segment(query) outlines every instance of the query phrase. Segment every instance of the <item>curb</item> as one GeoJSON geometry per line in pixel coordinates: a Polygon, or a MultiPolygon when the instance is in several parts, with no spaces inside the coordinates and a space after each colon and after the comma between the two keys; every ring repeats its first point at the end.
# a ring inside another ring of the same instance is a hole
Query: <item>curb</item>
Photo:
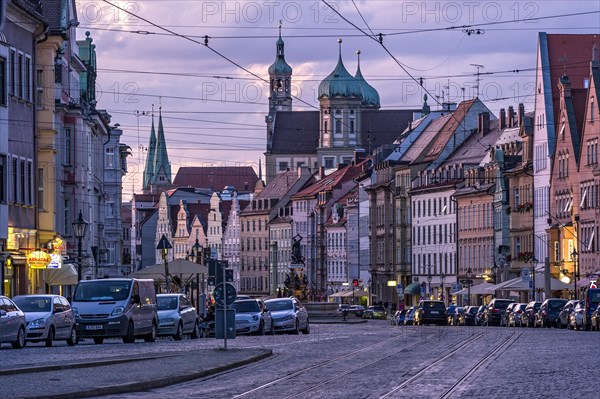
{"type": "MultiPolygon", "coordinates": [[[[269,357],[273,354],[272,350],[265,350],[265,352],[248,358],[219,366],[182,375],[159,378],[155,378],[151,380],[117,385],[99,387],[86,390],[43,396],[47,399],[70,399],[127,393],[137,392],[160,388],[205,377],[246,365],[269,357]]],[[[28,399],[39,398],[39,396],[25,396],[21,399],[28,399]]],[[[153,360],[151,359],[140,359],[143,360],[153,360]]]]}

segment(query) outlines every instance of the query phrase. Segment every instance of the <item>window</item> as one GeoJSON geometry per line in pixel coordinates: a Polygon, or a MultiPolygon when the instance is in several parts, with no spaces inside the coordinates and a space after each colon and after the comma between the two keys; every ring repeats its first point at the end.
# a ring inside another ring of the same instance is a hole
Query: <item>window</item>
{"type": "Polygon", "coordinates": [[[334,158],[325,158],[324,161],[324,167],[328,169],[333,168],[334,166],[334,158]]]}
{"type": "MultiPolygon", "coordinates": [[[[114,202],[110,201],[109,203],[107,200],[106,205],[106,216],[107,218],[111,218],[115,216],[115,206],[114,202]]],[[[180,233],[180,235],[183,235],[181,232],[180,233]]]]}
{"type": "Polygon", "coordinates": [[[6,158],[5,156],[0,154],[0,203],[5,203],[7,199],[6,196],[6,189],[5,185],[6,179],[6,158]]]}
{"type": "Polygon", "coordinates": [[[14,49],[11,49],[10,54],[10,94],[15,96],[16,92],[16,53],[14,49]]]}
{"type": "Polygon", "coordinates": [[[335,124],[335,133],[337,134],[341,134],[342,132],[342,123],[341,119],[337,118],[336,117],[335,124]]]}
{"type": "Polygon", "coordinates": [[[17,73],[17,91],[16,95],[21,98],[24,98],[24,69],[23,54],[18,54],[17,73]]]}
{"type": "Polygon", "coordinates": [[[12,198],[11,196],[12,202],[16,203],[18,198],[18,159],[13,157],[12,164],[12,198]]]}
{"type": "Polygon", "coordinates": [[[70,199],[65,199],[64,202],[64,225],[65,235],[69,236],[70,234],[71,236],[71,227],[70,206],[70,199]]]}
{"type": "Polygon", "coordinates": [[[27,56],[25,57],[24,82],[24,91],[25,89],[24,97],[27,101],[31,102],[32,98],[32,72],[31,57],[27,56]]]}
{"type": "Polygon", "coordinates": [[[112,147],[107,147],[105,150],[105,167],[108,168],[113,168],[114,166],[114,148],[112,147]]]}
{"type": "Polygon", "coordinates": [[[1,106],[5,106],[7,105],[7,101],[6,97],[7,93],[6,68],[6,59],[2,58],[0,58],[0,104],[1,106]]]}
{"type": "Polygon", "coordinates": [[[328,134],[328,121],[324,121],[324,134],[328,134]]]}
{"type": "Polygon", "coordinates": [[[36,72],[36,105],[38,109],[43,109],[44,107],[44,76],[43,69],[38,69],[36,72]]]}
{"type": "Polygon", "coordinates": [[[279,171],[283,171],[287,170],[288,166],[288,162],[279,162],[279,171]]]}
{"type": "Polygon", "coordinates": [[[65,145],[64,160],[64,164],[68,166],[72,164],[72,140],[71,129],[66,127],[64,131],[65,135],[65,145]]]}

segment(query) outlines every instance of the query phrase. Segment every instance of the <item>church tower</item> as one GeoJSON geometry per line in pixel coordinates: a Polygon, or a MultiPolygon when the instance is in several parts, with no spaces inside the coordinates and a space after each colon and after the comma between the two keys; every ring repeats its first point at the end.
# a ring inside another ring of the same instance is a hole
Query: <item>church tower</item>
{"type": "Polygon", "coordinates": [[[284,48],[284,42],[281,36],[281,24],[279,27],[279,36],[276,42],[276,58],[273,64],[268,68],[269,78],[269,113],[266,117],[267,129],[267,150],[271,149],[273,134],[273,129],[277,111],[292,111],[291,79],[292,69],[290,65],[285,61],[284,48]]]}
{"type": "Polygon", "coordinates": [[[144,173],[144,183],[143,190],[144,194],[158,194],[172,187],[171,178],[171,166],[168,157],[162,119],[161,107],[159,113],[158,133],[155,137],[154,122],[154,118],[152,124],[150,140],[144,173]]]}

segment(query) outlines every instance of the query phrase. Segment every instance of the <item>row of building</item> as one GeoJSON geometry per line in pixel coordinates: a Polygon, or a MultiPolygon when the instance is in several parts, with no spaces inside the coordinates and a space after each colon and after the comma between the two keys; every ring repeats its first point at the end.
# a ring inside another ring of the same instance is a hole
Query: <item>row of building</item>
{"type": "MultiPolygon", "coordinates": [[[[192,258],[192,246],[197,242],[214,256],[227,261],[234,271],[235,284],[240,293],[258,296],[276,295],[291,292],[311,301],[346,296],[349,284],[358,282],[358,295],[393,304],[414,302],[425,296],[448,298],[462,287],[486,280],[498,283],[533,273],[553,277],[580,287],[600,272],[600,182],[598,165],[599,113],[596,105],[600,77],[596,37],[592,35],[550,35],[539,33],[535,109],[527,112],[521,103],[494,115],[478,97],[431,111],[426,96],[421,110],[381,110],[378,92],[364,80],[358,63],[356,75],[351,75],[343,64],[341,42],[338,61],[332,73],[320,83],[318,111],[293,111],[291,88],[292,68],[286,63],[281,35],[276,43],[276,59],[269,69],[271,93],[267,118],[266,182],[249,167],[222,168],[182,167],[171,184],[170,176],[149,178],[160,185],[145,184],[144,193],[133,196],[131,253],[136,270],[164,260],[156,247],[163,235],[175,246],[168,258],[192,258]],[[297,244],[301,256],[294,253],[297,244]]],[[[147,166],[147,170],[164,170],[159,165],[147,166]]],[[[522,292],[523,300],[534,293],[522,292]]]]}
{"type": "Polygon", "coordinates": [[[0,282],[0,292],[7,295],[44,292],[51,286],[73,282],[74,265],[80,255],[84,276],[99,275],[99,268],[110,270],[112,275],[129,274],[130,266],[123,267],[122,254],[121,193],[122,179],[127,169],[126,160],[129,150],[120,140],[122,133],[106,111],[96,108],[96,49],[88,31],[80,41],[76,36],[78,23],[75,2],[67,0],[6,0],[0,35],[0,282]],[[86,235],[81,238],[82,250],[80,254],[73,227],[80,214],[87,227],[86,235]]]}

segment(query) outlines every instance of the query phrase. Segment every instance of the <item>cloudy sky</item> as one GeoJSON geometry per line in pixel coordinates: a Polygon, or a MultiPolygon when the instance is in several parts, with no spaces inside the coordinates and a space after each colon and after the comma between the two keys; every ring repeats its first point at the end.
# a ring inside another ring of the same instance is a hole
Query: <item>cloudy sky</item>
{"type": "Polygon", "coordinates": [[[108,1],[77,1],[79,25],[78,39],[84,39],[86,30],[90,32],[97,50],[99,108],[107,109],[124,131],[123,142],[131,146],[134,156],[129,158],[129,172],[124,181],[124,196],[130,196],[133,189],[139,191],[153,108],[156,116],[161,105],[168,150],[173,172],[181,166],[220,165],[250,165],[256,168],[265,148],[265,118],[268,97],[267,68],[275,60],[275,42],[281,22],[287,62],[293,67],[294,110],[317,110],[316,94],[319,82],[334,69],[339,51],[337,39],[342,38],[342,55],[346,68],[354,75],[357,65],[356,50],[361,49],[361,69],[367,81],[380,92],[382,109],[412,109],[421,107],[424,91],[418,82],[421,77],[433,110],[441,99],[457,102],[477,95],[476,65],[480,65],[479,95],[496,116],[500,108],[523,102],[527,111],[533,110],[534,73],[538,32],[600,34],[600,0],[478,1],[455,1],[339,0],[327,2],[341,14],[334,12],[324,2],[315,0],[277,1],[210,1],[178,0],[108,1]],[[385,48],[376,40],[381,32],[385,48]],[[208,36],[208,47],[204,46],[204,36],[208,36]]]}

